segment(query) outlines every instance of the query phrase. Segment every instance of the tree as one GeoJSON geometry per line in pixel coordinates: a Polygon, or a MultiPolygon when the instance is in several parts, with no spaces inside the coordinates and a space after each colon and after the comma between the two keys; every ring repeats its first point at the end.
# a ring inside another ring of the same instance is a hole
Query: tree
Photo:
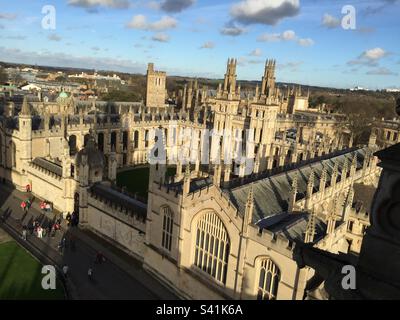
{"type": "Polygon", "coordinates": [[[58,82],[65,82],[67,81],[67,77],[62,75],[58,76],[54,79],[58,82]]]}
{"type": "Polygon", "coordinates": [[[2,67],[0,67],[0,84],[3,84],[7,82],[8,80],[8,76],[4,68],[2,67]]]}
{"type": "Polygon", "coordinates": [[[137,102],[141,100],[142,99],[141,95],[133,91],[121,90],[111,90],[106,94],[101,96],[100,99],[105,101],[112,102],[137,102]]]}

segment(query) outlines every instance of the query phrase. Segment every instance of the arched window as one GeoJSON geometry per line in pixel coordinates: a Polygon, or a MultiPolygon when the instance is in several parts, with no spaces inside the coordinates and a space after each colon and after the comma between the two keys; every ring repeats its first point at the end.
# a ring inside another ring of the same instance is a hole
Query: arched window
{"type": "Polygon", "coordinates": [[[104,133],[102,132],[101,131],[98,135],[98,149],[103,152],[104,152],[104,133]]]}
{"type": "Polygon", "coordinates": [[[2,141],[2,137],[0,134],[0,166],[4,165],[3,164],[3,154],[2,141]]]}
{"type": "Polygon", "coordinates": [[[225,284],[227,271],[228,259],[230,251],[230,243],[227,231],[223,223],[214,212],[208,212],[203,215],[197,224],[195,250],[195,257],[194,264],[203,271],[207,273],[218,281],[219,281],[225,284]]]}
{"type": "Polygon", "coordinates": [[[168,207],[164,207],[163,210],[163,226],[162,243],[162,247],[167,250],[171,251],[172,238],[173,230],[173,217],[171,209],[168,207]]]}
{"type": "Polygon", "coordinates": [[[85,136],[84,134],[84,146],[86,146],[88,141],[89,141],[90,137],[90,134],[86,134],[85,136]]]}
{"type": "Polygon", "coordinates": [[[75,135],[71,135],[69,138],[69,145],[70,151],[70,155],[75,155],[77,150],[76,140],[77,140],[75,135]]]}
{"type": "Polygon", "coordinates": [[[136,131],[134,133],[134,147],[135,149],[138,148],[139,144],[139,133],[140,132],[136,131]]]}
{"type": "Polygon", "coordinates": [[[146,130],[145,133],[145,148],[149,147],[149,138],[150,140],[149,134],[149,130],[146,130]]]}
{"type": "Polygon", "coordinates": [[[257,300],[276,300],[279,282],[280,280],[280,271],[278,267],[274,263],[270,258],[261,261],[259,280],[257,296],[257,300]]]}
{"type": "Polygon", "coordinates": [[[11,151],[11,167],[14,168],[16,167],[16,146],[14,142],[12,142],[10,143],[11,151]]]}
{"type": "Polygon", "coordinates": [[[117,140],[117,134],[115,131],[111,133],[111,150],[114,151],[116,150],[117,140]]]}
{"type": "Polygon", "coordinates": [[[123,134],[123,149],[124,151],[127,150],[128,146],[128,131],[124,131],[123,134]]]}

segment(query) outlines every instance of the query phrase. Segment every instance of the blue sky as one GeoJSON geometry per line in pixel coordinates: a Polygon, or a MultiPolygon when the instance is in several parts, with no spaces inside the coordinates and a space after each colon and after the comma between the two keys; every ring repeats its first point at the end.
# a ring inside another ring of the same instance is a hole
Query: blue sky
{"type": "Polygon", "coordinates": [[[261,79],[266,58],[277,59],[277,81],[345,88],[359,86],[371,88],[400,87],[400,49],[399,32],[400,0],[224,0],[220,1],[204,0],[156,0],[152,1],[134,0],[16,0],[2,2],[0,9],[0,60],[4,61],[80,67],[144,73],[148,62],[154,62],[157,69],[168,71],[169,75],[203,76],[222,79],[225,70],[226,62],[229,57],[238,59],[238,78],[248,80],[261,79]],[[342,9],[346,4],[355,7],[356,30],[346,30],[341,27],[342,9]],[[42,7],[50,4],[56,9],[56,30],[42,29],[42,7]]]}

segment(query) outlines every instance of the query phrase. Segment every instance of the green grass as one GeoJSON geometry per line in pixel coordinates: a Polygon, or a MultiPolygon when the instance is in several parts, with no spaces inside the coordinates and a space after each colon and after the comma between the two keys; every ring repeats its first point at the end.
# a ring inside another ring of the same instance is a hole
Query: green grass
{"type": "Polygon", "coordinates": [[[41,271],[42,265],[26,251],[14,241],[10,241],[0,245],[0,300],[3,299],[64,299],[64,291],[61,282],[57,281],[56,290],[44,290],[41,286],[42,276],[41,271]]]}
{"type": "MultiPolygon", "coordinates": [[[[141,168],[134,168],[134,169],[118,173],[117,176],[117,185],[120,187],[126,187],[129,192],[133,194],[137,193],[140,197],[147,198],[148,194],[149,174],[149,167],[143,167],[141,168]]],[[[175,174],[176,170],[173,166],[167,169],[167,176],[171,176],[175,174]]]]}

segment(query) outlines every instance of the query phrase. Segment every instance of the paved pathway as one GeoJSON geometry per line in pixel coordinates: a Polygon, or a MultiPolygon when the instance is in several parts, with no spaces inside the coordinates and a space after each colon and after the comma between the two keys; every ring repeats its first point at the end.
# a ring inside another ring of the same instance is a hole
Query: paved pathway
{"type": "MultiPolygon", "coordinates": [[[[55,237],[45,237],[40,239],[33,235],[29,235],[27,241],[22,244],[35,255],[43,257],[61,268],[66,263],[69,267],[67,286],[71,298],[76,299],[177,299],[177,297],[142,269],[141,263],[125,253],[117,249],[110,250],[110,246],[96,240],[96,236],[75,227],[66,231],[66,227],[63,222],[63,229],[56,233],[55,237]],[[68,238],[73,237],[76,244],[75,250],[67,247],[62,254],[56,248],[64,235],[68,238]],[[94,264],[95,255],[98,250],[102,252],[108,261],[102,264],[94,264]],[[91,282],[87,276],[87,271],[91,265],[94,270],[94,278],[91,282]]],[[[13,190],[2,184],[0,188],[0,216],[4,216],[2,227],[16,237],[21,234],[23,225],[30,225],[34,219],[39,219],[45,226],[49,220],[54,222],[56,214],[43,214],[39,208],[38,201],[34,202],[26,215],[20,207],[21,201],[28,198],[28,194],[13,190]]]]}

